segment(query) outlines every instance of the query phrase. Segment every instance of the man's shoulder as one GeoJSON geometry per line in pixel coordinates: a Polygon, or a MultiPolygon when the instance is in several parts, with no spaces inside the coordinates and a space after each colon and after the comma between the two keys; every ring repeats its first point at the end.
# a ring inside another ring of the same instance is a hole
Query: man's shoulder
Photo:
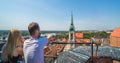
{"type": "Polygon", "coordinates": [[[28,39],[26,40],[25,40],[23,45],[25,46],[23,46],[24,48],[29,47],[35,47],[32,45],[38,45],[39,43],[39,41],[34,39],[28,39]]]}
{"type": "Polygon", "coordinates": [[[23,42],[26,43],[24,42],[28,42],[32,39],[27,39],[23,42]]]}
{"type": "Polygon", "coordinates": [[[47,39],[49,38],[43,37],[38,38],[41,39],[47,39]]]}
{"type": "Polygon", "coordinates": [[[47,38],[38,38],[38,40],[43,41],[45,41],[49,39],[47,38]]]}
{"type": "Polygon", "coordinates": [[[40,42],[36,39],[27,39],[23,42],[25,43],[29,43],[40,42]]]}

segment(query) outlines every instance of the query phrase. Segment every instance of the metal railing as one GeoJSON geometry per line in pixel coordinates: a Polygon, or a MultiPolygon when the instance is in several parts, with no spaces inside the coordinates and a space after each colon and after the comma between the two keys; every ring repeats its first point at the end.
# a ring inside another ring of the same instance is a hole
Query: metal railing
{"type": "MultiPolygon", "coordinates": [[[[97,45],[96,46],[96,53],[98,51],[98,47],[97,43],[93,42],[86,42],[88,43],[82,42],[52,42],[48,44],[76,44],[74,45],[79,44],[89,44],[91,47],[91,63],[93,63],[93,59],[94,61],[93,56],[93,44],[97,45]]],[[[43,57],[52,58],[53,59],[52,63],[54,63],[55,58],[57,58],[57,56],[51,55],[46,55],[43,57]]]]}

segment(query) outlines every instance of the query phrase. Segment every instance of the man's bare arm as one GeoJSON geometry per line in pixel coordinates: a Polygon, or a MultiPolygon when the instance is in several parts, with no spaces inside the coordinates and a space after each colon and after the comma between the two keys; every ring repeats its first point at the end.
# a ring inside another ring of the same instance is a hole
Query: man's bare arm
{"type": "Polygon", "coordinates": [[[53,35],[49,34],[47,36],[48,40],[48,44],[47,45],[53,41],[52,39],[53,35]]]}

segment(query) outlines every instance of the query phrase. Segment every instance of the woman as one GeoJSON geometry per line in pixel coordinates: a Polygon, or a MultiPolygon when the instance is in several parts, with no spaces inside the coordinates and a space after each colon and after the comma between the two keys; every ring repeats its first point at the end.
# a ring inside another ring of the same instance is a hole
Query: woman
{"type": "Polygon", "coordinates": [[[2,52],[2,62],[5,63],[17,63],[17,62],[19,58],[19,56],[22,56],[23,54],[23,50],[22,46],[24,41],[23,40],[21,36],[21,34],[19,30],[15,29],[11,29],[9,34],[8,39],[6,43],[3,47],[2,52]]]}

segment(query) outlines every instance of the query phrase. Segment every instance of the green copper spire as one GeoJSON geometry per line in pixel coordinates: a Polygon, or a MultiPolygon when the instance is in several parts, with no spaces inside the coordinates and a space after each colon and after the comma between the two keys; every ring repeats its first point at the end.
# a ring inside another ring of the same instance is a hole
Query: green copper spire
{"type": "Polygon", "coordinates": [[[73,23],[73,13],[71,11],[71,25],[75,25],[73,23]]]}
{"type": "Polygon", "coordinates": [[[73,13],[71,11],[71,23],[69,31],[75,31],[74,25],[73,22],[73,13]]]}

